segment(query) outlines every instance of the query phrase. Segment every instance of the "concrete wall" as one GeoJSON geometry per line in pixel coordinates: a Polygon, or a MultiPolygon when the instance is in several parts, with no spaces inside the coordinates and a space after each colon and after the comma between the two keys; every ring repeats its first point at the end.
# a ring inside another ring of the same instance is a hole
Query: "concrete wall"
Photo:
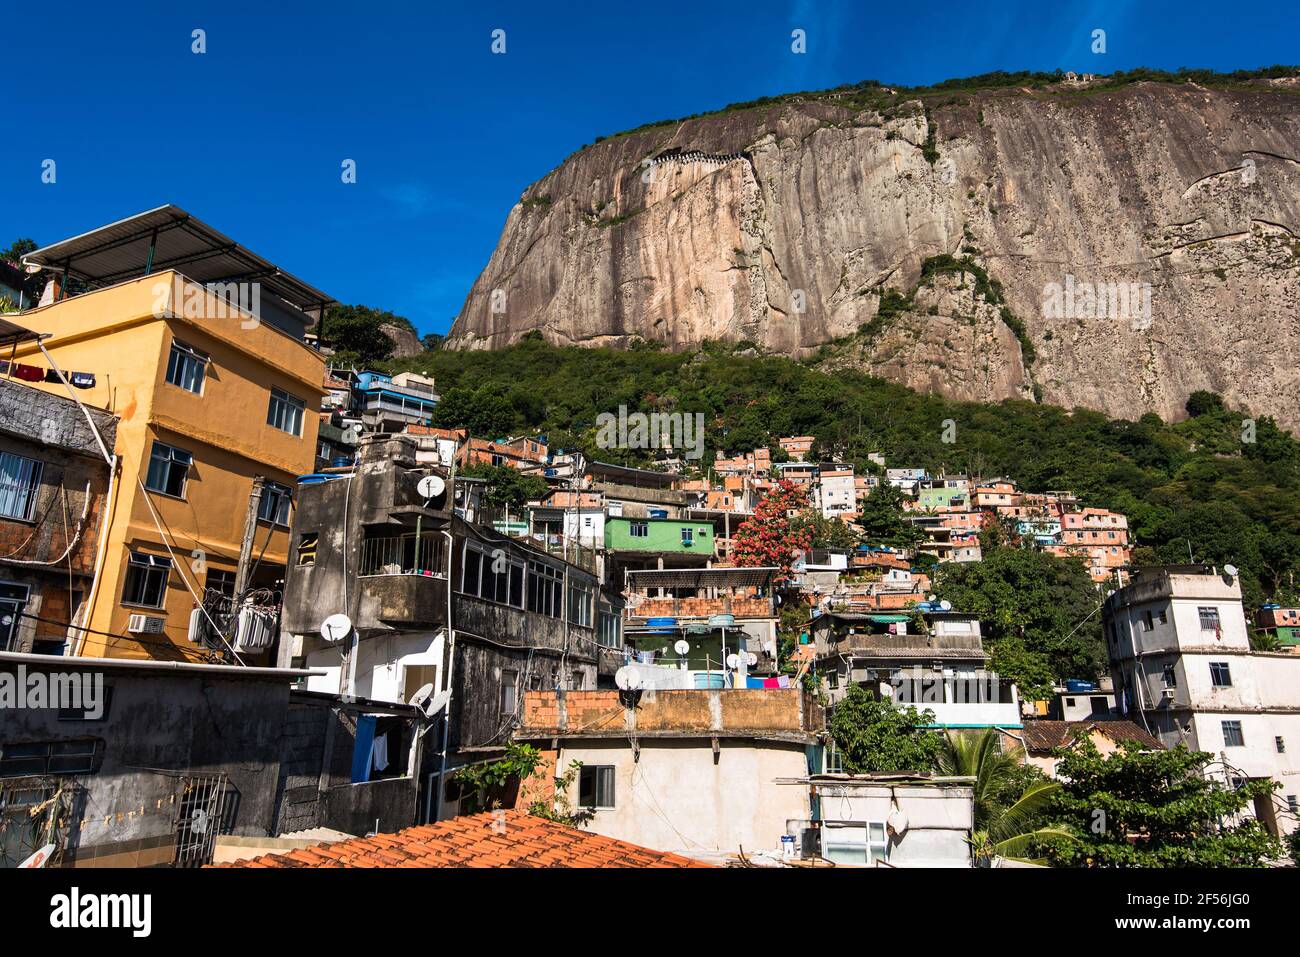
{"type": "Polygon", "coordinates": [[[818,783],[814,818],[824,823],[887,823],[895,802],[908,819],[908,827],[905,833],[891,837],[887,860],[893,867],[969,867],[971,859],[970,848],[966,840],[973,823],[973,790],[966,786],[861,784],[842,785],[818,783]]]}
{"type": "MultiPolygon", "coordinates": [[[[613,765],[615,807],[597,810],[585,829],[656,849],[696,856],[780,848],[780,837],[788,833],[788,822],[809,819],[808,789],[776,784],[776,778],[801,777],[809,770],[803,745],[738,738],[720,738],[716,763],[710,739],[639,738],[639,761],[625,738],[606,740],[565,741],[559,751],[558,766],[562,773],[574,759],[586,765],[613,765]]],[[[575,806],[579,797],[576,780],[569,796],[575,806]]]]}

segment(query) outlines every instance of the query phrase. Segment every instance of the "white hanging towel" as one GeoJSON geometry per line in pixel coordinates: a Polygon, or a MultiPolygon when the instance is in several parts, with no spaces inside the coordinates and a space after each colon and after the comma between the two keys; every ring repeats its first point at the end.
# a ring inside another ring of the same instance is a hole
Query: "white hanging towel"
{"type": "Polygon", "coordinates": [[[388,765],[387,733],[385,733],[375,738],[372,743],[372,762],[374,770],[378,771],[382,771],[386,769],[388,765]]]}

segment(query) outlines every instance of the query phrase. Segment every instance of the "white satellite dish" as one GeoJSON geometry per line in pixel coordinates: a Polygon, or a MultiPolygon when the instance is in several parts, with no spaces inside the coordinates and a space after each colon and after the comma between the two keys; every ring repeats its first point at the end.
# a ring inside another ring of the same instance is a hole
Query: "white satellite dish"
{"type": "Polygon", "coordinates": [[[674,645],[674,649],[678,655],[686,655],[690,650],[690,643],[684,639],[679,639],[674,645]]]}
{"type": "Polygon", "coordinates": [[[445,708],[450,698],[450,691],[435,692],[433,683],[427,683],[419,688],[412,696],[408,703],[422,712],[425,717],[432,717],[445,708]]]}
{"type": "Polygon", "coordinates": [[[1224,572],[1229,576],[1234,578],[1238,576],[1239,572],[1238,568],[1232,564],[1224,564],[1224,572]]]}
{"type": "Polygon", "coordinates": [[[442,495],[446,487],[444,480],[440,477],[436,475],[428,475],[421,478],[417,484],[417,491],[424,499],[428,500],[436,498],[442,495]]]}
{"type": "Polygon", "coordinates": [[[727,667],[732,670],[736,670],[739,665],[739,657],[734,653],[727,655],[726,662],[727,667]]]}
{"type": "Polygon", "coordinates": [[[952,603],[947,600],[942,600],[940,603],[940,609],[946,612],[952,610],[952,603]]]}
{"type": "Polygon", "coordinates": [[[747,663],[751,668],[756,665],[758,660],[757,656],[754,652],[749,652],[746,657],[747,663]]]}
{"type": "Polygon", "coordinates": [[[323,621],[319,632],[326,642],[335,643],[343,640],[352,632],[353,624],[351,620],[346,614],[340,613],[329,616],[323,621]]]}
{"type": "Polygon", "coordinates": [[[643,683],[641,674],[635,669],[627,666],[623,666],[616,671],[615,678],[616,685],[619,689],[628,691],[641,689],[643,683]]]}
{"type": "Polygon", "coordinates": [[[423,710],[423,706],[434,694],[435,688],[432,683],[426,683],[419,688],[411,697],[407,703],[412,706],[423,710]]]}
{"type": "Polygon", "coordinates": [[[47,843],[25,859],[18,865],[18,869],[27,869],[44,868],[54,851],[56,846],[52,843],[47,843]]]}

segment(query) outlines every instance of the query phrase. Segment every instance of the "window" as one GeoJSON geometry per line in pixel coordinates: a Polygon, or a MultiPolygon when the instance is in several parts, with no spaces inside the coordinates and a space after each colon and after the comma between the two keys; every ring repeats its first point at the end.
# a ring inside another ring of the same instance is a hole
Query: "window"
{"type": "Polygon", "coordinates": [[[207,354],[173,339],[169,358],[166,376],[167,382],[193,393],[202,395],[206,369],[209,358],[207,354]]]}
{"type": "Polygon", "coordinates": [[[1280,754],[1286,753],[1286,747],[1284,738],[1281,736],[1275,736],[1275,744],[1276,752],[1280,754]]]}
{"type": "Polygon", "coordinates": [[[259,501],[258,520],[273,524],[287,527],[289,523],[289,516],[292,494],[290,489],[277,483],[267,482],[263,485],[259,501]]]}
{"type": "Polygon", "coordinates": [[[1148,610],[1143,612],[1141,627],[1143,631],[1152,631],[1154,626],[1152,613],[1148,610]]]}
{"type": "Polygon", "coordinates": [[[234,596],[235,573],[223,570],[210,568],[206,577],[205,589],[216,592],[229,598],[234,596]]]}
{"type": "Polygon", "coordinates": [[[614,648],[621,646],[620,627],[621,623],[619,615],[614,612],[613,608],[602,603],[599,613],[598,620],[597,643],[602,646],[614,648]]]}
{"type": "Polygon", "coordinates": [[[1292,794],[1286,796],[1289,811],[1293,814],[1300,813],[1300,802],[1298,799],[1297,795],[1292,794]]]}
{"type": "Polygon", "coordinates": [[[9,453],[0,453],[0,515],[25,521],[31,519],[36,504],[36,496],[43,470],[42,462],[9,453]]]}
{"type": "Polygon", "coordinates": [[[870,822],[863,824],[825,824],[823,828],[823,857],[836,863],[867,865],[888,859],[888,839],[884,822],[870,822]]]}
{"type": "Polygon", "coordinates": [[[479,590],[482,566],[484,557],[480,551],[471,547],[466,543],[462,566],[462,593],[478,596],[479,590]]]}
{"type": "Polygon", "coordinates": [[[272,388],[270,398],[267,421],[269,425],[295,436],[301,436],[305,402],[277,388],[272,388]]]}
{"type": "Polygon", "coordinates": [[[1198,607],[1198,614],[1202,631],[1212,631],[1218,633],[1220,630],[1220,621],[1218,609],[1215,607],[1198,607]]]}
{"type": "Polygon", "coordinates": [[[517,708],[517,690],[518,672],[513,670],[502,670],[500,688],[500,716],[514,715],[517,708]]]}
{"type": "Polygon", "coordinates": [[[184,497],[189,472],[192,466],[192,455],[180,449],[155,441],[153,445],[145,486],[150,490],[178,498],[184,497]]]}
{"type": "Polygon", "coordinates": [[[1171,664],[1164,666],[1162,678],[1164,687],[1169,688],[1173,688],[1177,686],[1177,682],[1175,666],[1171,664]]]}
{"type": "Polygon", "coordinates": [[[611,765],[584,765],[580,768],[579,787],[579,806],[594,809],[611,809],[615,807],[614,777],[615,768],[611,765]]]}
{"type": "Polygon", "coordinates": [[[580,627],[592,627],[592,607],[594,596],[594,590],[589,584],[571,581],[568,590],[568,621],[580,627]]]}
{"type": "Polygon", "coordinates": [[[561,617],[563,594],[563,571],[546,564],[535,561],[529,561],[528,597],[527,607],[529,611],[557,618],[561,617]]]}
{"type": "Polygon", "coordinates": [[[122,599],[122,603],[153,608],[163,608],[167,584],[172,564],[170,558],[135,552],[130,552],[125,584],[122,599]]]}
{"type": "Polygon", "coordinates": [[[649,527],[647,522],[631,522],[629,528],[629,536],[635,538],[647,538],[649,533],[648,529],[649,527]]]}
{"type": "Polygon", "coordinates": [[[297,564],[301,566],[310,566],[316,564],[318,533],[302,533],[299,539],[297,550],[297,564]]]}
{"type": "Polygon", "coordinates": [[[694,539],[693,534],[693,530],[688,528],[683,528],[681,531],[681,542],[683,546],[689,546],[693,545],[694,539]]]}
{"type": "Polygon", "coordinates": [[[1241,721],[1237,720],[1226,720],[1221,722],[1225,746],[1230,747],[1240,747],[1244,746],[1244,738],[1241,721]]]}
{"type": "Polygon", "coordinates": [[[481,546],[466,541],[463,565],[462,584],[462,593],[475,596],[501,604],[508,604],[519,608],[523,608],[524,563],[501,549],[494,549],[491,554],[481,546]]]}
{"type": "Polygon", "coordinates": [[[95,768],[98,746],[95,740],[24,743],[8,743],[0,747],[0,778],[34,775],[61,774],[90,774],[95,768]]]}
{"type": "Polygon", "coordinates": [[[1225,662],[1211,662],[1209,665],[1212,684],[1215,688],[1222,687],[1231,687],[1232,684],[1230,675],[1229,664],[1225,662]]]}
{"type": "Polygon", "coordinates": [[[0,586],[0,651],[10,650],[10,645],[19,625],[19,618],[25,607],[30,595],[29,586],[11,582],[2,582],[0,586]]]}

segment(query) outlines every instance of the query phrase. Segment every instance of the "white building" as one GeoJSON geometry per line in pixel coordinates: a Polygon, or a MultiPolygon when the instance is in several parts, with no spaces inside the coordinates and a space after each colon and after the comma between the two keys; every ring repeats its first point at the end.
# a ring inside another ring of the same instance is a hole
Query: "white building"
{"type": "Polygon", "coordinates": [[[1267,778],[1283,785],[1270,802],[1257,802],[1256,815],[1271,828],[1286,834],[1296,828],[1300,779],[1300,656],[1251,651],[1238,579],[1208,565],[1188,565],[1135,570],[1132,584],[1109,595],[1104,607],[1103,622],[1119,706],[1170,749],[1180,743],[1216,756],[1206,771],[1227,781],[1267,778]]]}
{"type": "Polygon", "coordinates": [[[822,514],[827,519],[835,519],[856,511],[856,502],[854,470],[850,467],[822,467],[819,477],[819,503],[822,514]]]}

